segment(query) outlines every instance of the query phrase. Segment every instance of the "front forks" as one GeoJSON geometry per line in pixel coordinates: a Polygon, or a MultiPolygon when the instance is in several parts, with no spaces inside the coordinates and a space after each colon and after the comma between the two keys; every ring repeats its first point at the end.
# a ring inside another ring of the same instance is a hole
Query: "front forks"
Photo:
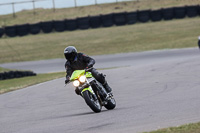
{"type": "Polygon", "coordinates": [[[106,91],[100,83],[98,83],[98,81],[94,83],[92,87],[95,87],[96,91],[97,92],[98,92],[102,100],[105,101],[107,100],[108,95],[106,91]]]}

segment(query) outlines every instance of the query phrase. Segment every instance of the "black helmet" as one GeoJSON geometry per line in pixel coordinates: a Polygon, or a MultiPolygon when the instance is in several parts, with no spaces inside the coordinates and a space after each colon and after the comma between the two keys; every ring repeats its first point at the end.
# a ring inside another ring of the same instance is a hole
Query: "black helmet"
{"type": "Polygon", "coordinates": [[[75,47],[73,46],[69,46],[65,48],[64,51],[65,58],[69,61],[72,62],[74,61],[77,55],[77,51],[75,47]]]}

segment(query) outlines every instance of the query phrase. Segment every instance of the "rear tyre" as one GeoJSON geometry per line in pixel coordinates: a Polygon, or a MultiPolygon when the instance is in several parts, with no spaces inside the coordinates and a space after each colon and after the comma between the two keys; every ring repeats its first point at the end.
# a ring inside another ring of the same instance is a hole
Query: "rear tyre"
{"type": "Polygon", "coordinates": [[[85,101],[90,108],[96,113],[102,112],[101,111],[102,107],[98,99],[94,97],[94,93],[93,95],[92,93],[88,91],[84,91],[83,93],[83,97],[85,100],[85,101]]]}

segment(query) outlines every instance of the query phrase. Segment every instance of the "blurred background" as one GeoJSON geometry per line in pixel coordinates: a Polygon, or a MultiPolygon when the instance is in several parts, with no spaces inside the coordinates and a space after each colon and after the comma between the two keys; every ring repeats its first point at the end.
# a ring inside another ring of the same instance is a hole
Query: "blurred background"
{"type": "MultiPolygon", "coordinates": [[[[37,8],[53,8],[51,9],[60,8],[65,8],[81,6],[94,5],[106,3],[122,2],[125,1],[132,1],[130,0],[5,0],[0,0],[0,15],[10,14],[13,13],[18,12],[24,10],[31,10],[37,8]]],[[[138,0],[134,0],[136,1],[138,0]]]]}

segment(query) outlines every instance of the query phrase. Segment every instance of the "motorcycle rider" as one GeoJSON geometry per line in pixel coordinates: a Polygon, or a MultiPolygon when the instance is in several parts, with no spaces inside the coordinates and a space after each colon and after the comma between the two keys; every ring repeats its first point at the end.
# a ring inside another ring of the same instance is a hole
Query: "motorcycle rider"
{"type": "MultiPolygon", "coordinates": [[[[101,73],[100,73],[92,66],[95,64],[95,60],[92,58],[82,53],[77,53],[77,49],[73,46],[69,46],[64,49],[64,55],[66,59],[67,60],[65,64],[66,72],[67,73],[65,83],[67,84],[70,80],[70,78],[74,70],[81,70],[91,68],[89,71],[90,71],[95,79],[101,83],[108,93],[111,93],[112,90],[105,79],[105,76],[101,73]]],[[[80,95],[80,93],[78,89],[75,90],[75,91],[77,95],[80,95]]]]}

